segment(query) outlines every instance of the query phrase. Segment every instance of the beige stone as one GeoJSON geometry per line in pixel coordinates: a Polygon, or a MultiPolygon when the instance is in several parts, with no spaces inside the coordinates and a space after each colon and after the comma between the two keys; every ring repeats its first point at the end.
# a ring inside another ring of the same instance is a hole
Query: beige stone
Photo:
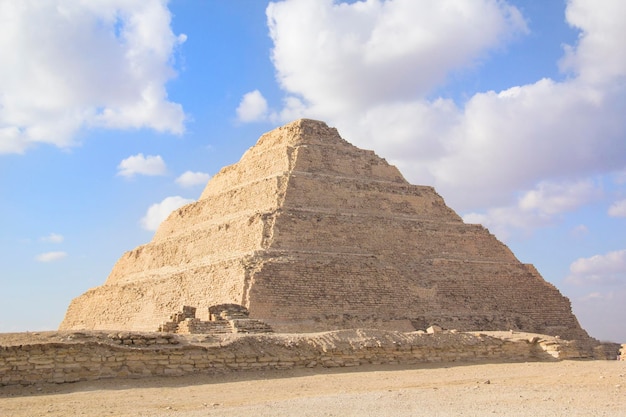
{"type": "Polygon", "coordinates": [[[238,163],[224,168],[210,180],[198,201],[174,211],[160,226],[151,242],[122,255],[104,284],[72,300],[60,329],[108,329],[153,331],[182,305],[197,306],[199,318],[211,305],[231,303],[247,307],[251,318],[263,320],[277,331],[305,332],[347,328],[373,328],[411,331],[428,327],[432,323],[461,331],[510,329],[561,336],[568,339],[584,339],[588,337],[572,313],[569,300],[542,278],[534,267],[523,264],[483,226],[466,224],[431,187],[408,184],[399,171],[373,152],[360,149],[343,140],[336,130],[320,122],[303,119],[264,134],[238,163]]]}
{"type": "Polygon", "coordinates": [[[440,326],[434,325],[429,327],[428,327],[426,331],[429,334],[433,334],[442,332],[442,328],[440,326]]]}

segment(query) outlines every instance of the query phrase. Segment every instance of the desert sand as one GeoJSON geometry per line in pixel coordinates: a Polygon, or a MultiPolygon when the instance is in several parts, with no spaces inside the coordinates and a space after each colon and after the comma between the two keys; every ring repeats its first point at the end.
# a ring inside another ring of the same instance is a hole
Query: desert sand
{"type": "Polygon", "coordinates": [[[626,362],[612,361],[563,361],[547,362],[462,364],[365,366],[335,369],[303,369],[263,372],[234,372],[217,375],[198,375],[168,378],[114,379],[66,384],[23,387],[9,386],[0,388],[0,417],[60,416],[170,416],[185,417],[208,416],[476,416],[626,416],[626,362]]]}

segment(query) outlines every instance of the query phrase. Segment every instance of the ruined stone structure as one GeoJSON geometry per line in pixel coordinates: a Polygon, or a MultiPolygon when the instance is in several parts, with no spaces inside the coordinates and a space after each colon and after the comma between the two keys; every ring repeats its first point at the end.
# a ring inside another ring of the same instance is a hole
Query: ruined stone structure
{"type": "Polygon", "coordinates": [[[521,264],[510,250],[480,225],[465,224],[431,187],[410,185],[396,168],[372,152],[360,149],[343,140],[335,130],[318,121],[299,120],[263,135],[238,163],[221,169],[209,182],[198,201],[174,211],[160,226],[152,241],[123,255],[104,284],[73,300],[60,329],[117,329],[153,331],[182,305],[192,305],[208,315],[208,307],[221,304],[240,304],[249,310],[250,318],[263,320],[275,330],[301,332],[364,327],[410,331],[436,325],[445,329],[472,330],[517,330],[554,335],[570,339],[588,338],[572,313],[570,303],[530,265],[521,264]]]}
{"type": "Polygon", "coordinates": [[[214,306],[209,309],[210,316],[208,321],[202,320],[196,317],[196,308],[189,306],[183,306],[181,311],[177,312],[170,316],[169,320],[159,325],[158,332],[186,334],[210,334],[214,335],[218,334],[239,333],[270,333],[273,331],[270,326],[260,320],[249,318],[249,312],[245,307],[234,304],[223,304],[214,306]]]}

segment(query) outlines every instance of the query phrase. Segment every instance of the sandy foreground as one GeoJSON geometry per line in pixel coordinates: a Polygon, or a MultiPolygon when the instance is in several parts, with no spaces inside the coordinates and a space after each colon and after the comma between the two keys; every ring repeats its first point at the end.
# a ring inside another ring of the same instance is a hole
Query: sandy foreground
{"type": "Polygon", "coordinates": [[[560,362],[535,362],[504,364],[450,364],[402,366],[363,366],[354,368],[251,372],[236,372],[219,375],[199,375],[167,378],[121,379],[27,387],[0,387],[0,417],[35,416],[251,416],[552,416],[626,416],[626,361],[565,361],[560,362]]]}

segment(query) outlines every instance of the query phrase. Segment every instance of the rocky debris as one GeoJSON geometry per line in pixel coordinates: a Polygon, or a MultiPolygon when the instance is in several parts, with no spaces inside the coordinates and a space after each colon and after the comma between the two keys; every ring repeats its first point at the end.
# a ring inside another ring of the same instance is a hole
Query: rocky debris
{"type": "Polygon", "coordinates": [[[440,333],[444,330],[439,326],[435,325],[432,325],[426,329],[426,332],[429,334],[433,334],[440,333]]]}
{"type": "Polygon", "coordinates": [[[196,307],[185,306],[178,312],[171,315],[169,321],[161,324],[158,329],[159,332],[165,332],[183,334],[200,334],[215,335],[231,333],[270,333],[274,330],[266,323],[257,319],[250,319],[248,310],[242,306],[234,304],[221,304],[223,305],[213,306],[208,308],[210,321],[204,321],[195,317],[196,311],[196,307]]]}

